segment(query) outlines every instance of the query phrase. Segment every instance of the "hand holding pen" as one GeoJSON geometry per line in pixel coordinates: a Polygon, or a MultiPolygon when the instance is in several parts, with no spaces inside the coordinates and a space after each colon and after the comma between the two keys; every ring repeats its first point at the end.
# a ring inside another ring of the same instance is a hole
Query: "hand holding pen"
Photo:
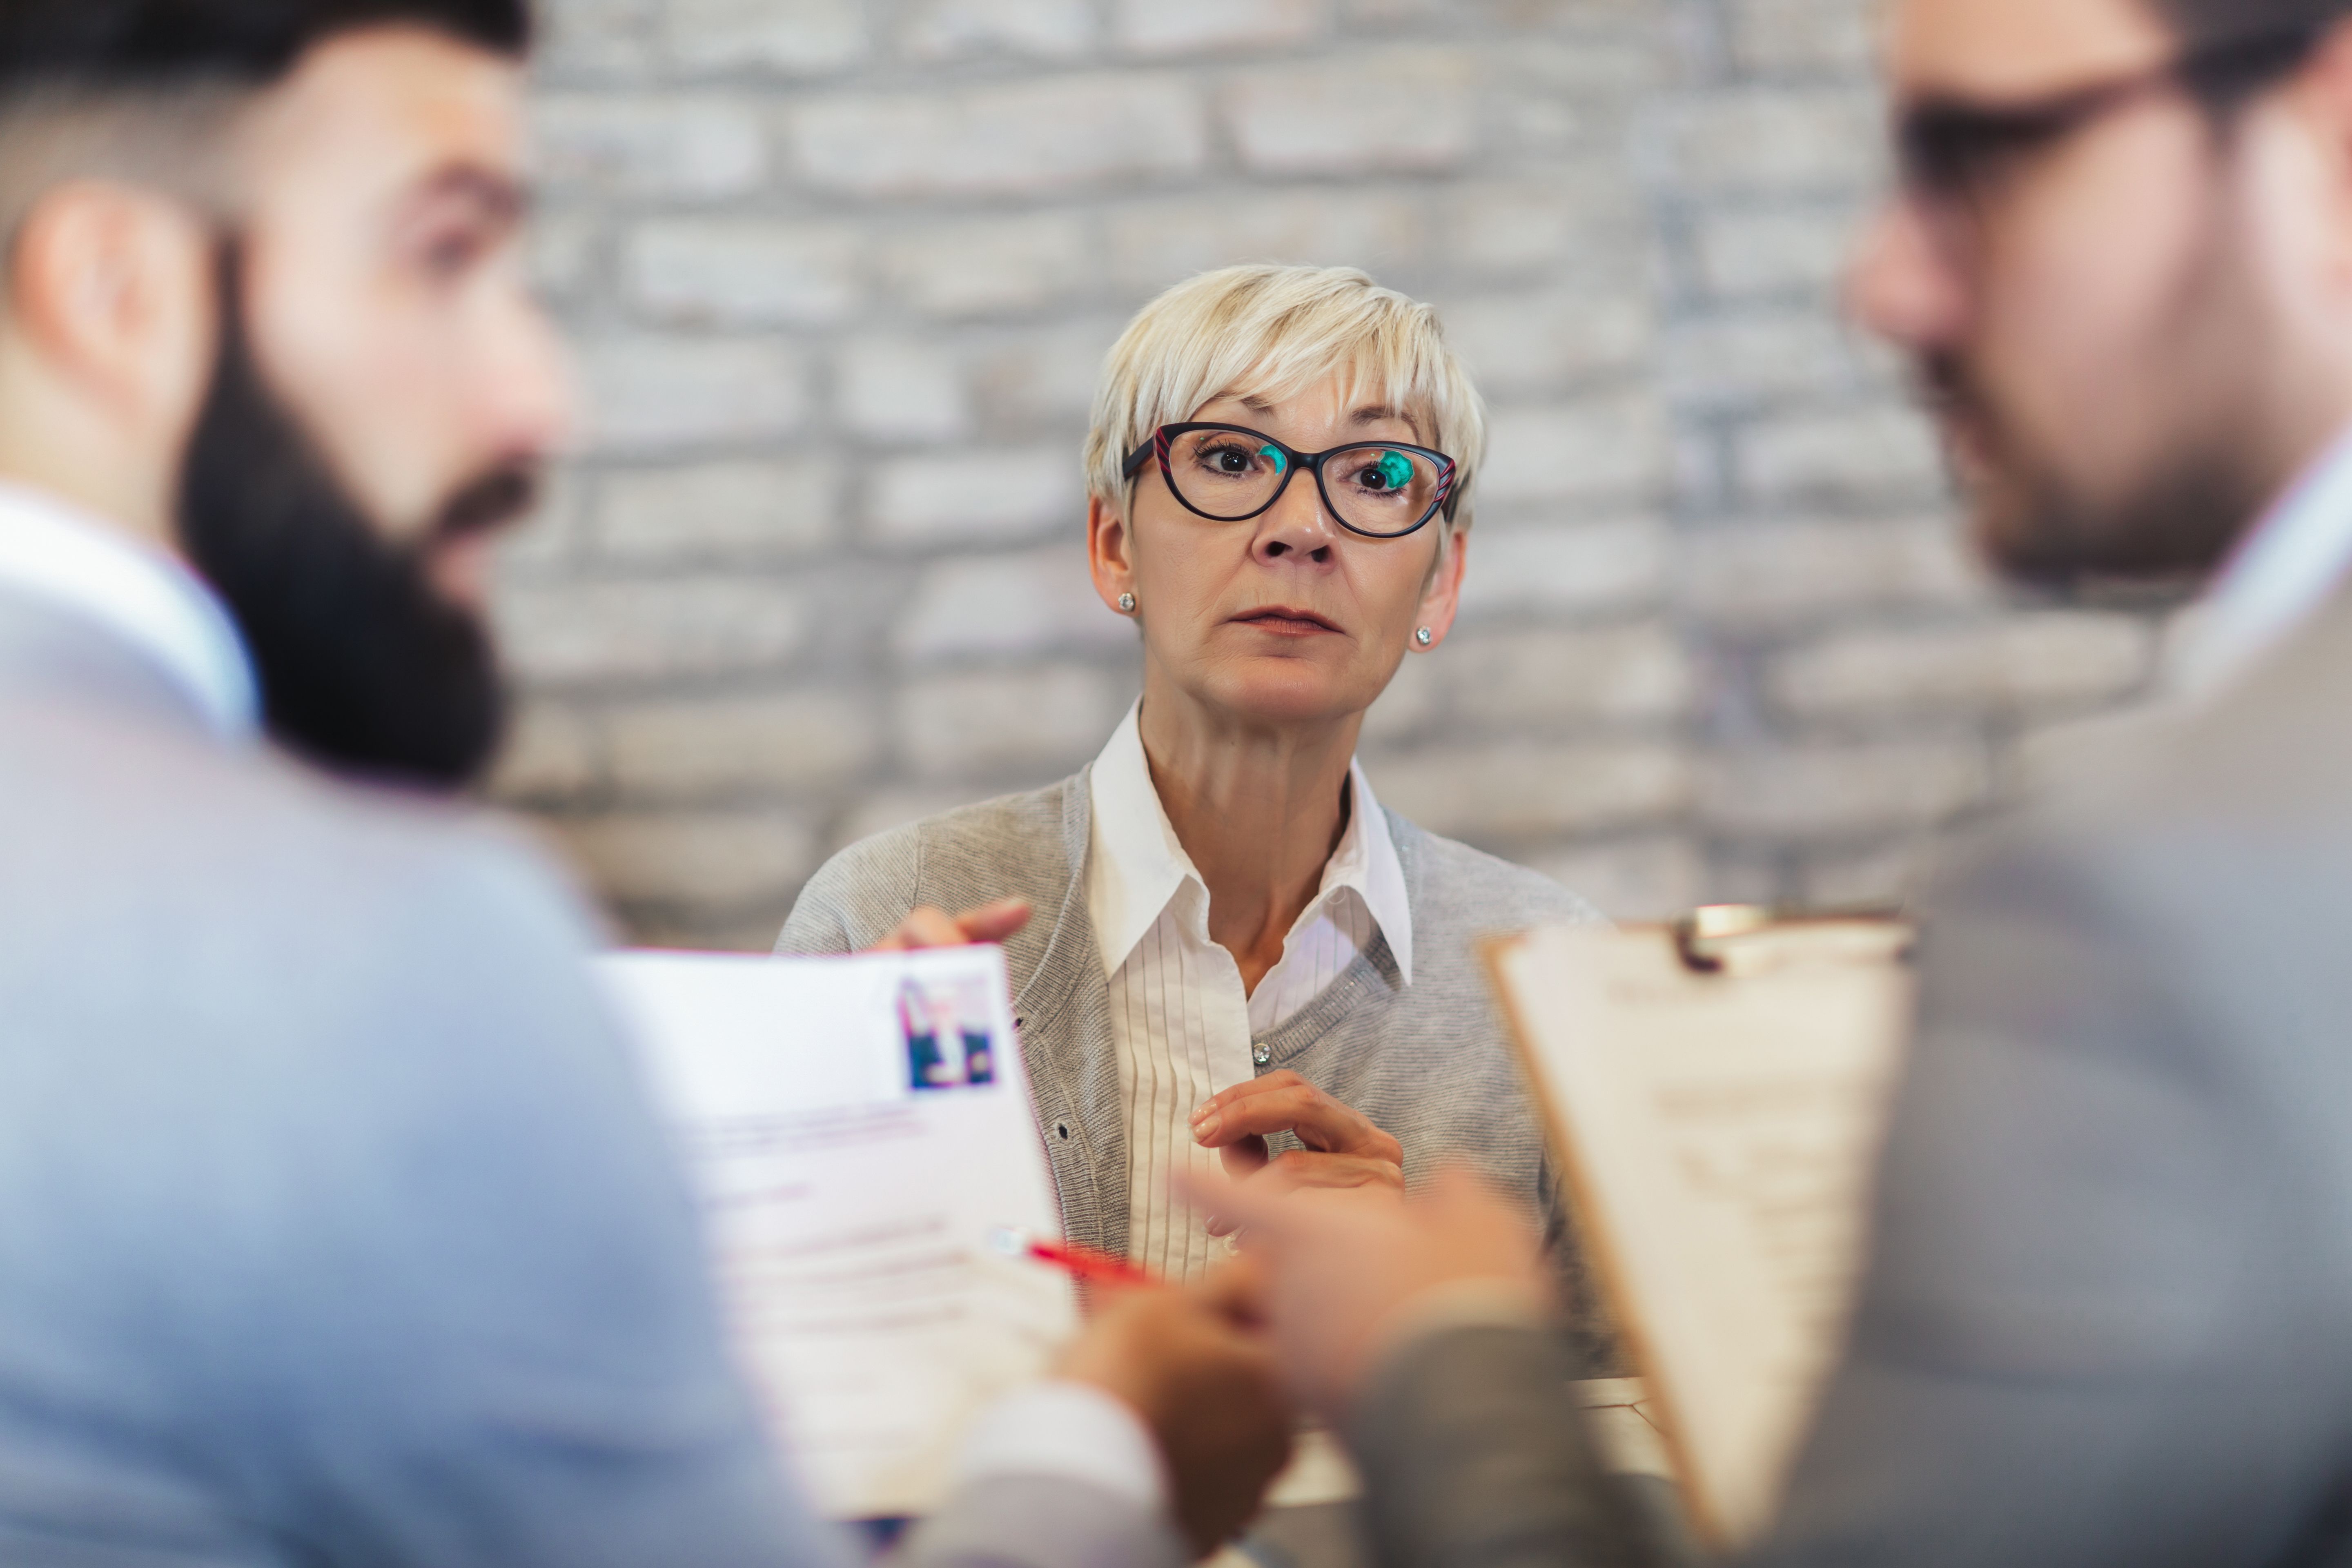
{"type": "Polygon", "coordinates": [[[1004,1256],[1030,1259],[1060,1268],[1082,1283],[1130,1289],[1158,1287],[1165,1281],[1120,1258],[1076,1244],[1039,1237],[1024,1231],[1007,1228],[993,1231],[989,1238],[992,1249],[1004,1256]]]}

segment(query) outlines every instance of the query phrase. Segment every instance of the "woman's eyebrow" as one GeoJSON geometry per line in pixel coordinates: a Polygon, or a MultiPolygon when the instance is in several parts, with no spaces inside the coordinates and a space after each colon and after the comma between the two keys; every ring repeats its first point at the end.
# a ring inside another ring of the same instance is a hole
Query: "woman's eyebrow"
{"type": "Polygon", "coordinates": [[[1430,439],[1421,422],[1411,415],[1388,405],[1369,405],[1357,409],[1351,416],[1351,422],[1360,428],[1391,422],[1404,425],[1417,442],[1430,439]]]}

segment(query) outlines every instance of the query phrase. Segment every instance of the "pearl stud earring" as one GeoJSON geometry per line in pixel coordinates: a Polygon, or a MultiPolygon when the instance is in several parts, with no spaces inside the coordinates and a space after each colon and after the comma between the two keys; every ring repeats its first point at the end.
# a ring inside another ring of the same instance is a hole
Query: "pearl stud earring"
{"type": "Polygon", "coordinates": [[[1426,649],[1433,646],[1434,639],[1434,634],[1431,628],[1424,626],[1417,629],[1413,638],[1420,647],[1426,649]]]}
{"type": "Polygon", "coordinates": [[[1133,593],[1121,593],[1117,602],[1121,614],[1133,615],[1138,608],[1138,602],[1133,593]]]}

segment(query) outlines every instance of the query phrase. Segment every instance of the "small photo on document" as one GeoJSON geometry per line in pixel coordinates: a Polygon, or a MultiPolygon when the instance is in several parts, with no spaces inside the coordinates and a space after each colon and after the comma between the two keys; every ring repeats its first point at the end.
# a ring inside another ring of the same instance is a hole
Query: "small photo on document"
{"type": "Polygon", "coordinates": [[[975,979],[919,981],[911,977],[902,982],[898,1000],[899,1021],[905,1039],[910,1087],[919,1092],[991,1085],[996,1080],[995,1059],[996,1045],[989,1020],[990,1006],[984,982],[975,979]]]}

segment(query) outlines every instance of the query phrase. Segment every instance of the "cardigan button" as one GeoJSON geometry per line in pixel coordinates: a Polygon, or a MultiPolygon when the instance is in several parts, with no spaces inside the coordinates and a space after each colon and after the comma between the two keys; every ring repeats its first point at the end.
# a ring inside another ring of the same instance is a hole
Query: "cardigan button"
{"type": "Polygon", "coordinates": [[[1271,1063],[1273,1055],[1270,1046],[1262,1040],[1254,1044],[1252,1058],[1254,1064],[1262,1070],[1267,1068],[1271,1063]]]}

